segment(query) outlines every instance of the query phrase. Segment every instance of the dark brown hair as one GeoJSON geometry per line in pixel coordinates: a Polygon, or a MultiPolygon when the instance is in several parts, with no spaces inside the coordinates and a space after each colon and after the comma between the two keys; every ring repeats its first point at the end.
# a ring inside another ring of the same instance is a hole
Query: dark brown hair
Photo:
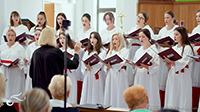
{"type": "MultiPolygon", "coordinates": [[[[74,46],[71,39],[70,34],[67,39],[66,37],[67,40],[67,45],[72,49],[74,49],[74,46]]],[[[59,37],[61,35],[64,35],[66,38],[65,34],[66,33],[63,32],[59,33],[59,37]]],[[[62,47],[61,43],[60,46],[62,47]]]]}
{"type": "Polygon", "coordinates": [[[82,19],[84,17],[88,18],[89,22],[91,20],[91,16],[87,13],[83,14],[84,15],[80,18],[82,19]]]}
{"type": "Polygon", "coordinates": [[[113,21],[113,25],[115,20],[113,13],[111,12],[106,12],[104,15],[103,19],[105,22],[106,18],[105,19],[106,15],[109,15],[110,19],[111,22],[113,18],[114,20],[113,21]]]}
{"type": "Polygon", "coordinates": [[[200,9],[196,12],[196,13],[200,12],[200,9]]]}
{"type": "Polygon", "coordinates": [[[139,33],[142,32],[146,35],[149,40],[150,44],[152,44],[151,39],[151,35],[149,30],[147,29],[141,29],[139,33]]]}
{"type": "Polygon", "coordinates": [[[17,11],[13,11],[12,13],[11,11],[10,20],[10,25],[13,26],[14,26],[14,23],[12,19],[12,16],[18,16],[19,18],[19,25],[22,24],[21,18],[18,12],[17,11]]]}
{"type": "Polygon", "coordinates": [[[91,45],[90,39],[92,34],[94,34],[94,36],[97,40],[97,42],[95,46],[95,48],[98,54],[101,52],[100,49],[103,48],[102,41],[100,36],[98,32],[92,32],[91,34],[90,32],[90,37],[89,37],[87,49],[88,49],[88,54],[90,54],[93,50],[93,45],[91,45]]]}
{"type": "Polygon", "coordinates": [[[58,16],[61,16],[65,19],[67,19],[65,14],[63,13],[59,13],[56,18],[56,29],[57,31],[60,27],[59,23],[57,21],[58,16]]]}
{"type": "Polygon", "coordinates": [[[141,13],[140,11],[138,15],[141,14],[143,15],[145,19],[145,23],[144,24],[148,21],[149,17],[148,13],[147,13],[143,11],[141,11],[141,13]]]}
{"type": "Polygon", "coordinates": [[[182,38],[182,45],[183,47],[181,55],[183,55],[184,50],[185,46],[185,45],[189,45],[191,48],[194,56],[194,52],[193,47],[192,47],[188,38],[188,34],[186,29],[183,27],[179,27],[175,28],[174,32],[176,30],[177,31],[181,34],[182,38]]]}
{"type": "MultiPolygon", "coordinates": [[[[175,16],[174,12],[169,10],[170,11],[166,11],[165,14],[169,14],[172,18],[175,18],[175,16]]],[[[173,23],[176,23],[176,19],[174,19],[173,23]]]]}
{"type": "MultiPolygon", "coordinates": [[[[40,11],[38,15],[43,15],[46,21],[45,20],[43,27],[42,28],[43,30],[46,26],[47,22],[47,20],[45,12],[41,11],[41,13],[40,11]]],[[[34,29],[35,29],[40,25],[37,24],[34,29]]]]}

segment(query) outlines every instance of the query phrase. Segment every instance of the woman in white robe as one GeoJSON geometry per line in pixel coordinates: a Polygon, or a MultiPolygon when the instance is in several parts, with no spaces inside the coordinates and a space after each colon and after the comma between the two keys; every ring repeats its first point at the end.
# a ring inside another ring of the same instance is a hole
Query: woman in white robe
{"type": "Polygon", "coordinates": [[[128,78],[127,73],[124,67],[125,63],[124,57],[126,60],[128,57],[129,50],[127,49],[126,48],[124,44],[124,38],[122,34],[120,33],[116,33],[112,36],[110,46],[110,50],[108,53],[106,57],[106,59],[115,55],[116,53],[123,61],[123,62],[112,65],[108,64],[105,64],[106,74],[107,74],[105,84],[104,104],[105,105],[111,105],[112,107],[123,108],[128,108],[128,107],[123,97],[123,93],[128,87],[128,78]]]}
{"type": "MultiPolygon", "coordinates": [[[[58,42],[59,38],[59,34],[63,32],[65,32],[65,31],[62,27],[62,21],[67,19],[65,14],[63,13],[58,13],[56,17],[56,32],[57,42],[57,46],[58,48],[61,47],[60,44],[59,40],[58,42]]],[[[68,30],[67,30],[72,40],[73,40],[74,36],[73,37],[73,32],[72,31],[69,27],[68,30]]]]}
{"type": "MultiPolygon", "coordinates": [[[[166,11],[164,15],[164,19],[166,26],[162,28],[159,32],[158,37],[158,39],[161,39],[166,37],[169,36],[173,39],[174,35],[174,29],[178,27],[178,25],[175,25],[175,14],[171,11],[166,11]]],[[[163,61],[159,59],[159,64],[158,75],[159,87],[160,91],[161,103],[161,107],[165,106],[164,105],[164,100],[166,84],[167,79],[168,69],[163,61]]],[[[167,44],[160,44],[159,48],[158,46],[158,51],[160,52],[165,50],[169,48],[170,47],[171,47],[170,45],[166,43],[167,44]]]]}
{"type": "Polygon", "coordinates": [[[35,30],[38,29],[42,30],[47,27],[49,27],[47,24],[47,20],[45,12],[42,11],[38,13],[37,18],[37,23],[39,23],[35,26],[31,28],[29,33],[30,35],[34,35],[35,30]]]}
{"type": "MultiPolygon", "coordinates": [[[[114,20],[115,20],[114,16],[112,12],[108,12],[104,14],[104,18],[103,18],[106,24],[107,24],[107,28],[103,29],[100,33],[102,39],[102,43],[103,45],[109,43],[111,41],[112,35],[118,32],[122,33],[122,29],[114,25],[114,20]]],[[[105,46],[107,48],[110,46],[105,46]]]]}
{"type": "MultiPolygon", "coordinates": [[[[24,64],[23,60],[25,52],[25,49],[17,42],[15,42],[16,34],[14,30],[13,29],[9,29],[6,36],[8,41],[8,42],[1,45],[0,48],[0,54],[1,64],[2,64],[0,69],[2,73],[5,77],[7,79],[5,87],[5,98],[9,100],[12,95],[16,95],[24,92],[25,79],[24,70],[23,71],[24,64]],[[21,60],[18,63],[11,66],[9,67],[5,65],[7,65],[11,64],[13,61],[17,59],[17,58],[21,60]]],[[[14,102],[18,102],[18,101],[14,99],[14,102]]]]}
{"type": "Polygon", "coordinates": [[[77,33],[76,37],[75,38],[75,42],[81,41],[82,40],[86,38],[88,38],[89,40],[90,33],[96,30],[90,26],[91,20],[91,16],[87,13],[85,13],[82,17],[81,19],[83,27],[83,28],[80,29],[77,33]]]}
{"type": "MultiPolygon", "coordinates": [[[[6,43],[4,39],[4,36],[6,36],[6,34],[9,29],[13,29],[16,33],[16,36],[18,36],[25,32],[26,33],[28,33],[28,28],[22,24],[22,23],[19,13],[17,11],[13,11],[10,16],[10,25],[4,29],[3,34],[1,40],[1,44],[2,44],[6,43]]],[[[23,42],[19,44],[23,45],[24,48],[26,48],[31,40],[27,38],[24,42],[23,42]]]]}
{"type": "MultiPolygon", "coordinates": [[[[80,49],[79,52],[79,65],[77,69],[67,69],[67,73],[70,78],[72,83],[72,87],[71,87],[69,96],[67,100],[67,102],[71,103],[72,104],[77,104],[77,77],[80,73],[82,76],[81,69],[81,61],[84,51],[80,49]]],[[[67,42],[67,52],[72,55],[74,54],[74,46],[70,37],[67,40],[68,44],[67,42]]],[[[64,33],[65,32],[59,34],[59,41],[62,46],[60,49],[60,50],[64,52],[65,50],[65,40],[66,38],[64,33]]],[[[73,56],[69,59],[73,60],[73,56]]]]}
{"type": "MultiPolygon", "coordinates": [[[[155,39],[153,38],[154,36],[153,30],[149,27],[151,26],[144,24],[148,21],[149,17],[147,13],[145,12],[140,12],[137,17],[137,23],[136,23],[137,25],[132,28],[129,32],[128,34],[129,34],[141,28],[142,29],[148,29],[150,31],[151,35],[152,38],[155,39]]],[[[134,36],[136,37],[129,38],[127,39],[128,43],[127,44],[129,45],[127,45],[130,50],[128,59],[129,59],[133,60],[135,53],[141,45],[141,42],[139,40],[139,36],[134,36]]],[[[133,66],[127,65],[127,72],[129,75],[129,85],[133,85],[134,83],[135,70],[131,67],[133,66]]]]}
{"type": "Polygon", "coordinates": [[[41,30],[39,29],[38,28],[35,32],[34,39],[35,37],[35,42],[34,42],[29,45],[28,46],[26,50],[24,59],[23,59],[25,63],[24,72],[26,75],[25,90],[26,91],[30,90],[32,87],[32,80],[29,75],[30,62],[32,57],[33,52],[38,48],[41,46],[38,46],[38,42],[40,34],[41,34],[41,30]]]}
{"type": "Polygon", "coordinates": [[[148,65],[142,64],[139,66],[132,65],[136,72],[135,76],[134,85],[139,84],[143,86],[147,91],[149,98],[149,110],[153,111],[157,111],[161,108],[160,101],[159,89],[158,82],[157,73],[159,64],[157,52],[158,52],[155,45],[151,45],[150,39],[151,41],[151,35],[148,29],[142,29],[139,34],[139,39],[140,41],[143,46],[142,46],[136,51],[133,62],[135,63],[146,53],[148,53],[153,58],[149,61],[148,65]]]}
{"type": "Polygon", "coordinates": [[[102,62],[98,62],[98,63],[92,66],[89,65],[89,63],[84,63],[83,61],[84,61],[94,54],[96,53],[102,60],[104,60],[106,55],[106,51],[102,46],[101,38],[98,32],[92,32],[89,39],[88,48],[86,52],[84,54],[82,59],[81,68],[81,72],[83,73],[84,77],[82,91],[80,104],[84,104],[88,103],[93,104],[103,104],[104,96],[104,91],[105,75],[105,71],[104,73],[102,66],[103,68],[103,64],[102,62]]]}
{"type": "MultiPolygon", "coordinates": [[[[192,80],[192,87],[193,85],[192,91],[193,89],[192,93],[193,111],[196,111],[198,107],[199,100],[200,90],[200,72],[199,65],[200,67],[200,62],[195,62],[197,61],[193,60],[192,61],[190,64],[190,69],[189,67],[190,71],[192,80]]],[[[192,35],[196,35],[194,34],[199,33],[200,35],[200,11],[199,9],[196,13],[196,20],[198,24],[192,31],[192,35]]],[[[193,44],[193,47],[195,55],[200,55],[200,48],[200,44],[193,44]],[[198,50],[199,52],[197,52],[198,50]]]]}
{"type": "Polygon", "coordinates": [[[174,41],[178,43],[176,46],[172,47],[178,54],[182,56],[182,58],[176,61],[173,61],[165,57],[163,58],[159,58],[164,62],[165,62],[167,67],[169,68],[169,72],[168,72],[166,85],[165,98],[165,104],[164,108],[176,109],[180,111],[181,112],[191,112],[192,110],[192,86],[191,75],[189,69],[189,65],[191,60],[192,59],[186,56],[189,55],[194,55],[193,49],[189,41],[186,29],[183,27],[177,27],[174,31],[174,41]]]}

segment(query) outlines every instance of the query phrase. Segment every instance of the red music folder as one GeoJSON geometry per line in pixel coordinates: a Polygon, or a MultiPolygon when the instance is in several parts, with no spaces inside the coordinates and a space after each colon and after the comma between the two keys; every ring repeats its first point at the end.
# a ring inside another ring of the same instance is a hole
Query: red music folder
{"type": "Polygon", "coordinates": [[[140,66],[140,62],[141,63],[146,65],[152,58],[152,56],[150,56],[147,52],[135,63],[137,66],[140,66]]]}
{"type": "Polygon", "coordinates": [[[194,59],[198,61],[200,61],[200,55],[192,56],[194,55],[186,55],[189,57],[194,59]]]}
{"type": "Polygon", "coordinates": [[[170,48],[166,50],[159,53],[158,54],[160,57],[165,58],[163,56],[167,57],[168,58],[173,61],[174,61],[178,60],[182,58],[173,48],[170,48]]]}
{"type": "MultiPolygon", "coordinates": [[[[67,52],[67,56],[69,59],[73,57],[74,55],[71,54],[67,52]]],[[[65,53],[65,52],[64,51],[64,53],[65,53]]]]}
{"type": "Polygon", "coordinates": [[[103,62],[107,64],[110,62],[110,65],[115,65],[113,64],[121,63],[123,61],[116,53],[115,55],[104,60],[103,62]]]}
{"type": "Polygon", "coordinates": [[[196,40],[196,42],[200,41],[200,34],[198,33],[195,34],[189,37],[189,41],[191,42],[195,42],[196,40]]]}
{"type": "Polygon", "coordinates": [[[135,31],[127,35],[124,35],[124,38],[131,38],[135,36],[138,36],[141,29],[140,27],[139,29],[138,29],[135,31]]]}
{"type": "Polygon", "coordinates": [[[96,53],[94,54],[88,58],[84,61],[82,61],[86,64],[90,63],[90,66],[97,64],[100,60],[98,59],[100,59],[98,55],[96,53]]]}
{"type": "Polygon", "coordinates": [[[80,41],[84,46],[85,46],[89,45],[88,44],[89,39],[87,38],[84,39],[80,41]]]}
{"type": "Polygon", "coordinates": [[[108,108],[112,106],[111,105],[107,105],[95,104],[83,104],[76,107],[80,109],[81,108],[86,109],[90,109],[95,111],[98,110],[103,110],[108,108]]]}
{"type": "Polygon", "coordinates": [[[13,65],[15,65],[19,63],[20,59],[18,57],[17,59],[13,61],[7,60],[1,60],[1,64],[6,65],[4,66],[11,67],[13,65]]]}
{"type": "Polygon", "coordinates": [[[167,44],[171,45],[175,42],[174,41],[170,36],[167,36],[167,37],[160,39],[155,42],[158,42],[160,44],[169,43],[167,44]]]}
{"type": "MultiPolygon", "coordinates": [[[[24,42],[26,39],[26,37],[30,36],[28,35],[24,32],[25,33],[23,33],[19,35],[15,38],[15,41],[24,42]]],[[[8,41],[5,35],[4,36],[4,41],[7,42],[8,42],[8,41]]]]}
{"type": "Polygon", "coordinates": [[[110,46],[110,42],[107,43],[102,46],[106,47],[109,47],[110,46]]]}

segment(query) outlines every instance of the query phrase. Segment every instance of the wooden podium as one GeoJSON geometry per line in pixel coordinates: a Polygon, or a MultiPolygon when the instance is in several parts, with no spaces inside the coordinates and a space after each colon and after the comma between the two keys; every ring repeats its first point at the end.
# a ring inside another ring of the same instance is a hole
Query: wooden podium
{"type": "Polygon", "coordinates": [[[22,24],[28,27],[29,30],[34,26],[36,25],[28,19],[20,19],[22,20],[22,24]]]}

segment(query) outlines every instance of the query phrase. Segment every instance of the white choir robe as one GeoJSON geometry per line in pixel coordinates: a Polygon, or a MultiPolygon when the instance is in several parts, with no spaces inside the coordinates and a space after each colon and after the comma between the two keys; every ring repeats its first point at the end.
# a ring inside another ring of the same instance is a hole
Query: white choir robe
{"type": "Polygon", "coordinates": [[[32,87],[32,80],[29,75],[30,62],[32,57],[33,52],[38,48],[41,46],[36,46],[36,43],[34,42],[29,45],[28,46],[25,53],[25,57],[28,61],[25,65],[24,69],[24,73],[27,74],[26,77],[25,81],[26,79],[25,84],[25,91],[27,91],[31,89],[32,87]]]}
{"type": "MultiPolygon", "coordinates": [[[[185,55],[193,55],[192,50],[189,45],[185,45],[184,51],[181,59],[175,61],[175,65],[171,67],[168,73],[167,81],[166,85],[165,96],[165,104],[164,108],[168,108],[180,110],[178,111],[182,112],[192,112],[192,86],[191,75],[188,66],[190,64],[191,58],[190,58],[185,55]]],[[[182,52],[182,47],[177,47],[177,45],[173,47],[172,47],[180,56],[182,52]]]]}
{"type": "MultiPolygon", "coordinates": [[[[5,35],[6,37],[7,32],[10,28],[14,30],[16,34],[16,36],[17,36],[25,32],[26,33],[30,32],[29,31],[27,27],[24,25],[22,24],[16,27],[12,26],[9,26],[4,29],[3,34],[1,40],[1,44],[7,43],[6,41],[5,43],[4,36],[5,35]]],[[[26,48],[31,40],[27,38],[25,41],[24,41],[26,45],[23,45],[24,48],[26,48]]]]}
{"type": "MultiPolygon", "coordinates": [[[[24,67],[24,63],[23,59],[25,54],[25,49],[17,42],[9,48],[9,46],[5,43],[1,45],[0,46],[0,57],[1,61],[4,60],[8,60],[13,61],[17,59],[18,57],[20,60],[18,64],[17,63],[18,67],[16,68],[9,68],[3,65],[0,67],[1,71],[1,72],[5,77],[7,80],[5,84],[5,98],[8,99],[13,95],[16,95],[22,92],[23,93],[24,93],[25,77],[23,67],[24,67]]],[[[18,102],[19,101],[14,99],[14,102],[18,102]]],[[[20,97],[21,96],[17,97],[20,98],[20,97]]]]}
{"type": "MultiPolygon", "coordinates": [[[[95,104],[100,103],[98,104],[103,104],[104,97],[104,93],[105,77],[105,72],[103,70],[103,64],[102,62],[96,63],[98,64],[93,65],[91,71],[87,71],[86,68],[86,67],[82,61],[81,66],[81,72],[83,73],[84,77],[82,88],[82,90],[80,104],[84,104],[88,103],[91,104],[95,104]],[[95,74],[98,74],[99,78],[100,79],[96,79],[95,74]]],[[[97,52],[95,51],[88,54],[88,51],[86,51],[83,56],[83,58],[82,60],[84,61],[91,56],[96,53],[97,54],[97,52]]],[[[106,55],[106,49],[105,51],[102,47],[101,49],[101,53],[97,55],[102,59],[103,60],[104,60],[106,55]]]]}
{"type": "Polygon", "coordinates": [[[141,68],[141,69],[136,66],[135,68],[136,70],[135,78],[134,83],[134,85],[138,84],[143,86],[147,91],[149,98],[149,110],[153,111],[158,111],[161,107],[160,101],[159,88],[157,74],[159,63],[158,58],[159,58],[157,54],[156,55],[155,50],[157,52],[156,46],[155,45],[151,45],[150,47],[144,50],[142,45],[137,51],[136,51],[133,62],[137,62],[146,52],[151,56],[152,56],[152,59],[149,61],[153,64],[150,66],[149,65],[149,70],[145,69],[147,68],[141,68]],[[155,51],[152,50],[153,48],[155,51]]]}
{"type": "Polygon", "coordinates": [[[111,30],[107,30],[107,28],[103,29],[100,34],[102,42],[102,44],[105,44],[111,41],[112,37],[112,35],[118,32],[122,33],[122,29],[116,26],[115,27],[115,28],[111,30]]]}
{"type": "MultiPolygon", "coordinates": [[[[160,59],[159,60],[159,65],[158,74],[159,88],[160,90],[165,91],[167,78],[168,70],[168,69],[164,62],[160,59]]],[[[178,25],[175,25],[171,30],[167,30],[167,26],[163,27],[159,32],[157,41],[159,39],[160,39],[164,38],[168,36],[170,36],[174,41],[174,29],[178,27],[178,25]]],[[[159,48],[158,49],[159,53],[160,52],[165,50],[169,48],[167,47],[161,47],[159,48]]]]}
{"type": "MultiPolygon", "coordinates": [[[[71,36],[69,37],[73,40],[74,39],[73,32],[70,28],[67,30],[67,33],[71,36]]],[[[56,33],[56,37],[59,38],[59,33],[64,32],[61,30],[57,30],[56,33]]],[[[65,34],[66,34],[66,33],[65,32],[65,34]]]]}
{"type": "MultiPolygon", "coordinates": [[[[78,76],[82,75],[81,70],[81,60],[84,52],[81,48],[79,51],[79,64],[77,69],[71,69],[73,70],[67,69],[67,73],[70,78],[72,83],[72,87],[71,87],[69,96],[67,100],[67,102],[73,104],[77,104],[77,76],[78,76]]],[[[73,55],[74,55],[74,49],[71,49],[69,46],[67,49],[67,52],[73,55]]],[[[64,49],[60,48],[60,50],[64,52],[64,49]]],[[[71,59],[72,61],[74,57],[72,57],[71,59]]]]}
{"type": "MultiPolygon", "coordinates": [[[[134,39],[130,38],[126,40],[130,41],[129,42],[128,48],[130,49],[129,55],[128,58],[129,59],[133,60],[135,53],[140,47],[141,46],[141,42],[137,39],[134,39]]],[[[133,85],[134,84],[135,70],[136,69],[133,69],[131,65],[128,64],[127,67],[127,71],[129,79],[129,85],[133,85]]],[[[149,25],[145,25],[142,29],[147,29],[149,30],[151,34],[151,38],[154,39],[154,35],[153,31],[150,27],[149,25]]],[[[129,34],[137,30],[137,25],[133,27],[128,33],[129,34]]]]}
{"type": "Polygon", "coordinates": [[[75,38],[75,42],[81,41],[82,40],[86,38],[90,39],[89,38],[89,37],[91,33],[91,32],[95,31],[95,29],[91,27],[90,29],[85,32],[84,33],[84,28],[81,28],[78,32],[75,38]]]}
{"type": "Polygon", "coordinates": [[[122,58],[123,62],[113,65],[112,66],[108,71],[106,66],[105,65],[105,70],[107,75],[106,77],[105,86],[104,103],[104,105],[111,105],[112,107],[123,108],[128,108],[128,107],[123,97],[123,92],[129,87],[128,82],[128,78],[126,70],[123,68],[122,68],[125,64],[125,60],[123,58],[127,59],[128,57],[129,50],[124,47],[120,51],[120,53],[113,50],[108,52],[106,59],[110,57],[115,55],[116,54],[122,58]],[[110,52],[112,52],[111,56],[110,53],[110,52]]]}
{"type": "MultiPolygon", "coordinates": [[[[200,88],[200,72],[199,65],[200,67],[200,62],[195,62],[193,59],[191,63],[190,62],[190,67],[189,67],[192,79],[192,85],[193,87],[197,87],[200,88]]],[[[193,35],[197,33],[200,33],[200,25],[199,25],[193,29],[192,34],[193,35]]],[[[197,51],[200,47],[200,46],[193,46],[193,48],[195,55],[198,55],[197,51]]]]}

